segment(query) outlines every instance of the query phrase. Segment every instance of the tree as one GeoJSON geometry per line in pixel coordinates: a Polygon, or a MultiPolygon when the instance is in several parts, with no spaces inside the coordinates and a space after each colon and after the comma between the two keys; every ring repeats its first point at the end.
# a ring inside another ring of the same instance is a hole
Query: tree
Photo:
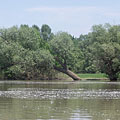
{"type": "Polygon", "coordinates": [[[111,81],[117,81],[118,77],[119,79],[120,71],[120,45],[117,43],[111,43],[107,44],[101,44],[103,45],[97,44],[95,45],[95,49],[94,53],[97,59],[100,69],[105,73],[106,73],[111,81]]]}
{"type": "Polygon", "coordinates": [[[18,65],[18,61],[17,63],[16,59],[20,59],[19,60],[20,61],[22,57],[20,58],[20,55],[24,52],[24,48],[19,44],[14,42],[9,41],[9,42],[2,40],[1,39],[0,50],[0,73],[1,71],[4,75],[5,77],[5,79],[13,78],[13,76],[11,72],[10,71],[10,67],[11,69],[14,65],[14,69],[16,66],[16,75],[18,72],[17,72],[19,68],[19,74],[21,72],[22,72],[24,71],[20,71],[19,67],[21,67],[16,65],[18,65]]]}
{"type": "Polygon", "coordinates": [[[50,48],[51,48],[50,50],[53,56],[54,56],[55,62],[54,69],[64,73],[66,74],[75,80],[80,80],[80,79],[76,74],[69,70],[70,66],[75,64],[75,63],[77,59],[75,50],[73,42],[69,34],[64,32],[59,32],[59,34],[58,32],[50,42],[50,48]]]}
{"type": "Polygon", "coordinates": [[[91,48],[93,52],[94,57],[95,56],[101,71],[107,74],[110,80],[113,81],[117,81],[118,78],[119,80],[120,66],[120,54],[119,56],[120,50],[120,26],[118,25],[111,26],[107,24],[107,28],[105,24],[105,26],[98,26],[94,27],[97,28],[92,32],[93,38],[92,36],[92,40],[94,40],[93,45],[91,45],[91,48]]]}
{"type": "Polygon", "coordinates": [[[30,27],[27,25],[21,25],[20,28],[16,27],[17,26],[6,29],[0,29],[0,72],[3,73],[4,79],[45,79],[45,78],[49,79],[50,76],[48,75],[51,75],[51,69],[53,69],[54,60],[53,56],[49,52],[47,43],[42,40],[40,36],[40,32],[34,27],[30,27]]]}
{"type": "Polygon", "coordinates": [[[84,61],[85,59],[83,70],[85,72],[93,72],[93,73],[98,71],[101,72],[106,73],[111,81],[115,81],[120,78],[120,55],[119,57],[120,49],[120,25],[116,25],[112,26],[110,24],[107,24],[103,25],[94,25],[92,28],[92,32],[91,32],[86,35],[82,35],[77,39],[77,43],[79,47],[84,55],[84,61]]]}
{"type": "Polygon", "coordinates": [[[48,25],[44,24],[43,24],[41,28],[41,36],[43,40],[48,41],[51,39],[52,39],[53,35],[53,33],[51,33],[51,29],[48,25]]]}
{"type": "Polygon", "coordinates": [[[32,25],[32,29],[33,28],[40,32],[40,28],[36,25],[32,25]]]}
{"type": "Polygon", "coordinates": [[[40,49],[39,48],[44,46],[45,45],[41,45],[43,44],[42,40],[40,36],[40,32],[36,29],[33,28],[35,27],[30,27],[26,25],[21,25],[18,31],[18,41],[25,49],[34,50],[40,49]]]}
{"type": "Polygon", "coordinates": [[[92,39],[93,37],[91,33],[84,35],[80,35],[79,39],[78,37],[77,40],[77,41],[75,45],[76,46],[80,49],[83,55],[83,67],[81,67],[81,72],[84,73],[95,73],[99,71],[98,67],[96,65],[96,61],[93,56],[94,56],[94,55],[91,50],[91,45],[94,43],[92,39]]]}

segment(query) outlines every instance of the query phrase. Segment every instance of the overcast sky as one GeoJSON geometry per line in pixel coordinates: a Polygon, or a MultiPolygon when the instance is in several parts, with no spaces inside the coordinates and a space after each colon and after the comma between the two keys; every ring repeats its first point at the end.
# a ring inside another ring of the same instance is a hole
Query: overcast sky
{"type": "Polygon", "coordinates": [[[10,27],[14,25],[27,24],[31,26],[34,24],[38,25],[40,28],[42,24],[47,24],[51,27],[53,32],[55,33],[59,31],[65,31],[73,35],[78,37],[80,34],[84,34],[88,33],[91,29],[92,25],[99,24],[109,23],[112,24],[120,24],[120,0],[0,0],[0,27],[10,27]]]}

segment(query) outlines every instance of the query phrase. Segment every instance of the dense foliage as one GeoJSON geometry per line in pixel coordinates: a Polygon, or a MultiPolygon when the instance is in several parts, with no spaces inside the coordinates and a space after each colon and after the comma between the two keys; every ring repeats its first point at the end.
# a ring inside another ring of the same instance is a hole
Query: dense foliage
{"type": "Polygon", "coordinates": [[[64,73],[68,75],[74,79],[80,79],[72,72],[79,73],[97,73],[99,72],[106,73],[110,79],[115,81],[120,78],[120,25],[115,25],[111,26],[110,24],[100,25],[95,25],[92,27],[92,31],[85,35],[81,34],[79,38],[76,38],[69,34],[65,32],[58,32],[57,34],[53,34],[51,29],[48,25],[44,24],[40,28],[36,25],[29,27],[28,25],[14,26],[10,28],[1,28],[0,31],[0,79],[52,79],[56,73],[56,69],[57,70],[64,73]]]}
{"type": "Polygon", "coordinates": [[[96,25],[92,27],[92,32],[88,33],[88,35],[80,36],[81,37],[77,40],[80,46],[80,48],[83,52],[85,57],[84,58],[85,62],[84,67],[84,71],[87,72],[98,72],[96,71],[102,72],[107,74],[111,81],[117,81],[115,80],[119,79],[120,73],[120,26],[118,25],[111,26],[110,24],[106,24],[104,25],[96,25]]]}
{"type": "Polygon", "coordinates": [[[51,75],[51,70],[53,67],[54,61],[53,57],[49,52],[47,43],[42,39],[41,40],[40,31],[34,27],[30,27],[26,25],[21,25],[20,28],[19,28],[15,26],[11,28],[7,29],[1,29],[0,32],[0,71],[4,79],[40,79],[51,75]]]}

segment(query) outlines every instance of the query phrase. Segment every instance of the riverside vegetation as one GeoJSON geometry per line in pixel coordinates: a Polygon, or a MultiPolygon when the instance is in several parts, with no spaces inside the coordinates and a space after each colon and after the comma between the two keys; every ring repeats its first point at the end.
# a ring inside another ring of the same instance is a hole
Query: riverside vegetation
{"type": "Polygon", "coordinates": [[[77,38],[65,32],[58,32],[57,34],[53,34],[50,27],[45,24],[39,28],[36,24],[31,27],[27,25],[15,26],[8,28],[1,28],[0,31],[0,79],[4,80],[9,79],[20,80],[18,79],[27,80],[32,79],[36,80],[43,79],[55,79],[58,72],[61,72],[66,74],[74,80],[82,80],[76,73],[105,73],[111,81],[116,81],[120,79],[120,25],[112,25],[108,24],[102,25],[95,25],[92,27],[92,31],[85,35],[81,34],[79,38],[77,38]]]}

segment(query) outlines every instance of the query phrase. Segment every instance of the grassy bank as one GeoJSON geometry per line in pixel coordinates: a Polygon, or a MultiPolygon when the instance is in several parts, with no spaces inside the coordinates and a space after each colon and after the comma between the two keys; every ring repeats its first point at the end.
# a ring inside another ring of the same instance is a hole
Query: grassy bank
{"type": "Polygon", "coordinates": [[[102,73],[90,74],[84,73],[86,74],[78,74],[79,77],[83,79],[107,79],[106,75],[102,73]]]}
{"type": "MultiPolygon", "coordinates": [[[[76,74],[83,80],[98,80],[102,81],[100,80],[105,81],[109,79],[107,77],[106,74],[100,73],[92,73],[94,74],[86,73],[82,74],[84,73],[79,73],[81,74],[76,74]]],[[[72,78],[71,78],[66,75],[67,74],[59,73],[57,77],[61,80],[68,80],[69,82],[70,78],[72,82],[72,78]]]]}
{"type": "MultiPolygon", "coordinates": [[[[102,81],[106,80],[105,81],[109,79],[107,77],[106,74],[101,73],[97,73],[89,74],[91,73],[87,74],[89,73],[83,73],[85,74],[81,73],[80,74],[76,74],[83,80],[104,80],[102,81]]],[[[61,73],[58,73],[57,78],[60,80],[68,80],[69,82],[70,78],[72,82],[72,78],[71,78],[65,74],[61,73]]]]}

